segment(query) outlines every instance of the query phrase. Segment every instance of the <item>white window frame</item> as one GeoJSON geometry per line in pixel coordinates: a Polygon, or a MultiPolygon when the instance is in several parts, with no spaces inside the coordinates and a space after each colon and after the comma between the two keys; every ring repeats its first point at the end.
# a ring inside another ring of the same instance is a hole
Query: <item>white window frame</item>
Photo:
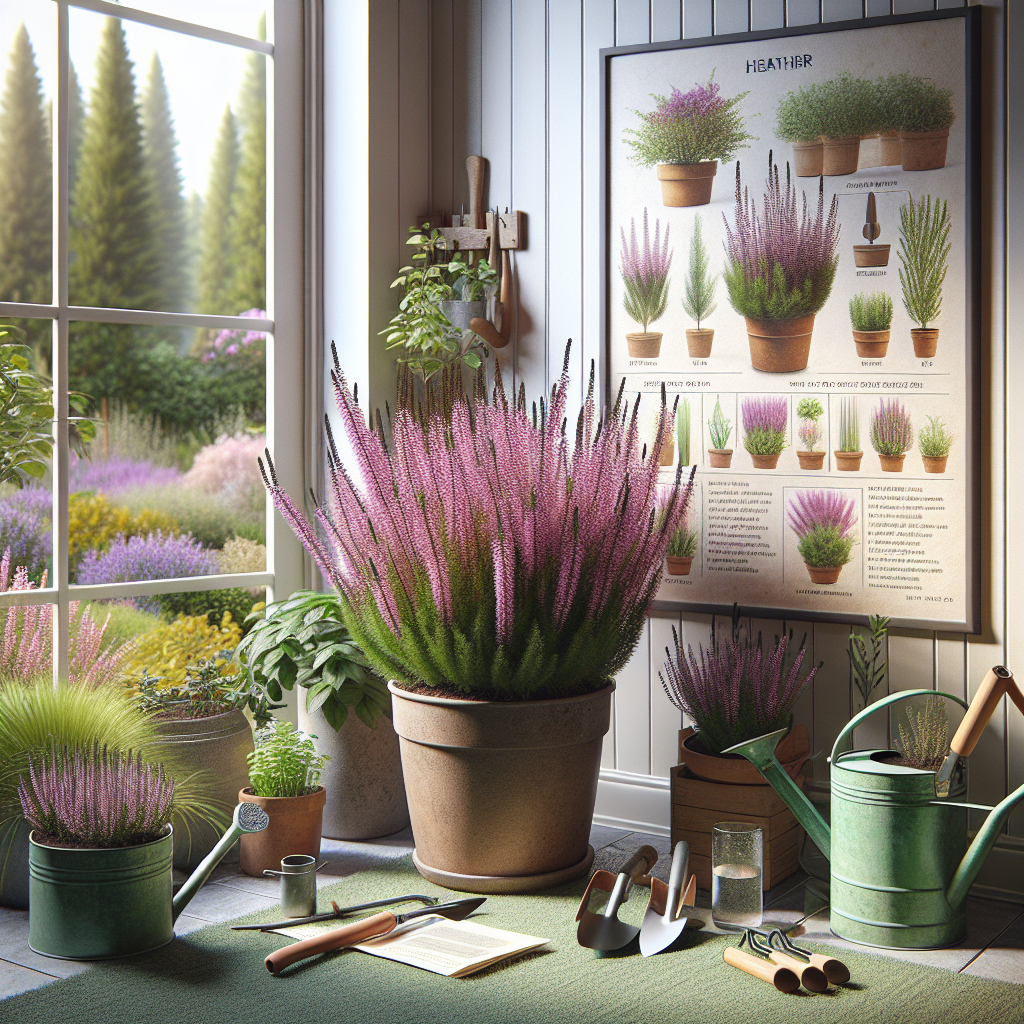
{"type": "Polygon", "coordinates": [[[53,327],[54,448],[53,453],[53,579],[46,589],[0,593],[0,606],[50,605],[53,610],[53,677],[55,685],[68,677],[69,602],[261,585],[268,587],[267,602],[310,583],[310,570],[300,544],[267,501],[267,572],[81,586],[69,584],[67,557],[68,521],[68,332],[70,321],[85,321],[137,325],[267,331],[266,435],[283,485],[294,495],[302,495],[316,479],[309,418],[318,423],[318,381],[310,380],[305,368],[316,367],[312,328],[318,323],[317,308],[306,282],[316,280],[315,260],[306,259],[306,235],[316,228],[307,198],[318,183],[316,133],[310,130],[307,112],[318,108],[305,57],[320,28],[301,0],[267,0],[268,42],[98,0],[48,0],[57,6],[57,87],[54,105],[53,162],[53,296],[51,305],[0,302],[0,317],[52,319],[53,327]],[[68,300],[68,214],[69,11],[72,7],[267,54],[267,319],[71,306],[68,300]]]}

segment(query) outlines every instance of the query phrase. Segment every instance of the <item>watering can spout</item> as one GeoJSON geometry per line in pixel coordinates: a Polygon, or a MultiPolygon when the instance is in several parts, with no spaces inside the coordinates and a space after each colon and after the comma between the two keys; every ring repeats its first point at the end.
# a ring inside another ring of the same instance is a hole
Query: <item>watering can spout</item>
{"type": "Polygon", "coordinates": [[[781,729],[737,744],[722,752],[741,754],[749,760],[764,778],[768,781],[798,819],[811,839],[826,858],[830,860],[830,831],[829,827],[800,788],[782,767],[775,755],[775,748],[788,729],[781,729]]]}

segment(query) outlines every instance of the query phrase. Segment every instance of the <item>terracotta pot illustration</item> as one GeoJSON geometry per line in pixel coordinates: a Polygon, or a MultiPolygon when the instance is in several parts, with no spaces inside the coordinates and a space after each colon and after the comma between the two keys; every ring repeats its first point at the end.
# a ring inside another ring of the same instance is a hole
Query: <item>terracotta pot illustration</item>
{"type": "Polygon", "coordinates": [[[714,334],[714,329],[686,329],[688,355],[693,358],[708,358],[711,353],[714,334]]]}
{"type": "Polygon", "coordinates": [[[842,567],[814,567],[805,562],[808,573],[813,583],[820,585],[831,585],[836,583],[842,570],[842,567]]]}
{"type": "Polygon", "coordinates": [[[948,456],[928,456],[922,455],[925,473],[931,473],[940,474],[945,472],[948,460],[948,456]]]}
{"type": "Polygon", "coordinates": [[[862,244],[853,246],[856,267],[879,267],[888,265],[891,245],[887,244],[862,244]]]}
{"type": "Polygon", "coordinates": [[[902,472],[906,456],[905,454],[891,455],[887,455],[879,453],[879,461],[883,472],[902,472]]]}
{"type": "Polygon", "coordinates": [[[666,556],[667,570],[669,575],[678,576],[689,576],[691,569],[693,556],[666,556]]]}
{"type": "Polygon", "coordinates": [[[769,455],[764,455],[750,454],[754,468],[761,469],[776,469],[778,464],[780,453],[769,455]]]}
{"type": "Polygon", "coordinates": [[[238,801],[256,804],[270,816],[270,825],[261,832],[244,834],[240,841],[240,865],[244,873],[261,878],[265,869],[279,869],[282,857],[297,854],[305,854],[319,859],[323,811],[326,801],[326,791],[320,786],[310,794],[293,797],[262,797],[254,795],[249,786],[239,792],[238,801]]]}
{"type": "Polygon", "coordinates": [[[823,158],[823,148],[821,140],[811,142],[792,142],[794,165],[795,176],[816,177],[822,174],[823,158]]]}
{"type": "Polygon", "coordinates": [[[899,133],[893,132],[891,133],[884,133],[879,136],[880,162],[879,166],[898,166],[902,164],[902,148],[899,133]]]}
{"type": "Polygon", "coordinates": [[[883,331],[860,331],[854,330],[853,334],[857,353],[861,358],[883,358],[886,354],[891,332],[887,330],[883,331]]]}
{"type": "Polygon", "coordinates": [[[661,182],[663,205],[670,207],[689,207],[710,204],[714,177],[717,170],[718,160],[713,160],[690,164],[656,164],[657,177],[661,182]]]}
{"type": "Polygon", "coordinates": [[[794,372],[806,368],[808,360],[815,315],[811,315],[786,321],[765,322],[745,317],[753,369],[769,372],[794,372]]]}
{"type": "Polygon", "coordinates": [[[900,132],[900,139],[902,166],[905,171],[917,171],[944,168],[946,161],[948,137],[949,133],[948,128],[937,131],[909,132],[900,132]]]}
{"type": "Polygon", "coordinates": [[[826,176],[835,176],[848,175],[856,172],[858,163],[860,141],[859,137],[837,138],[835,139],[826,137],[822,139],[823,147],[822,173],[826,176]]]}
{"type": "Polygon", "coordinates": [[[806,451],[798,450],[797,452],[800,468],[806,470],[819,470],[823,469],[825,451],[806,451]]]}
{"type": "Polygon", "coordinates": [[[626,335],[629,356],[633,358],[641,358],[654,359],[659,357],[663,335],[661,332],[634,332],[626,335]]]}
{"type": "Polygon", "coordinates": [[[931,358],[936,355],[939,330],[932,328],[913,328],[911,332],[916,358],[931,358]]]}
{"type": "Polygon", "coordinates": [[[733,451],[732,449],[718,449],[708,448],[709,464],[709,468],[730,468],[733,451]]]}
{"type": "Polygon", "coordinates": [[[844,452],[836,450],[834,453],[838,471],[856,472],[860,469],[863,456],[863,451],[853,452],[844,452]]]}

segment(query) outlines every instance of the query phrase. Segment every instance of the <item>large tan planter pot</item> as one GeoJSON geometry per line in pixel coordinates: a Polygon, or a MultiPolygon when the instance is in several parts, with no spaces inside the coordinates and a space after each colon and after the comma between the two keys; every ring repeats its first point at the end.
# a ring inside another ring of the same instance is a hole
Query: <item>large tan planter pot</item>
{"type": "MultiPolygon", "coordinates": [[[[213,848],[219,840],[232,809],[237,802],[237,793],[249,783],[247,756],[254,751],[252,728],[241,709],[234,710],[204,718],[188,719],[158,719],[156,723],[160,746],[167,746],[169,759],[182,766],[186,775],[196,772],[203,773],[203,795],[224,810],[223,826],[215,826],[202,822],[183,822],[174,817],[173,863],[176,869],[190,873],[213,848]]],[[[226,862],[237,862],[239,855],[237,845],[225,857],[226,862]]]]}
{"type": "Polygon", "coordinates": [[[860,470],[863,453],[862,451],[854,452],[846,452],[835,450],[834,454],[836,461],[838,471],[855,472],[860,470]]]}
{"type": "Polygon", "coordinates": [[[751,453],[751,457],[754,468],[759,469],[776,469],[778,464],[780,454],[764,455],[755,454],[751,453]]]}
{"type": "Polygon", "coordinates": [[[891,331],[860,331],[854,330],[853,335],[858,357],[876,359],[885,357],[890,339],[891,331]]]}
{"type": "Polygon", "coordinates": [[[716,449],[712,448],[708,450],[709,468],[730,468],[733,451],[732,449],[716,449]]]}
{"type": "Polygon", "coordinates": [[[937,351],[938,329],[930,328],[913,328],[911,334],[916,358],[931,358],[935,356],[937,351]]]}
{"type": "Polygon", "coordinates": [[[718,162],[714,160],[690,164],[656,164],[657,177],[661,183],[663,205],[669,207],[690,207],[710,204],[713,184],[718,162]]]}
{"type": "Polygon", "coordinates": [[[688,353],[691,358],[707,358],[711,355],[714,333],[714,329],[686,329],[686,336],[688,353]]]}
{"type": "Polygon", "coordinates": [[[902,162],[902,147],[899,133],[893,132],[879,135],[880,162],[879,166],[900,166],[902,162]]]}
{"type": "Polygon", "coordinates": [[[902,472],[906,456],[905,454],[893,455],[887,455],[879,453],[878,456],[882,471],[887,472],[902,472]]]}
{"type": "Polygon", "coordinates": [[[255,803],[268,814],[271,823],[261,832],[243,834],[240,840],[240,867],[244,873],[261,878],[265,869],[280,870],[280,862],[284,857],[292,855],[307,855],[319,859],[323,811],[326,801],[326,790],[321,786],[308,795],[291,797],[262,797],[254,795],[248,786],[238,792],[238,802],[255,803]]]}
{"type": "Polygon", "coordinates": [[[626,334],[628,353],[631,358],[641,358],[654,359],[659,356],[663,336],[662,332],[635,332],[626,334]]]}
{"type": "Polygon", "coordinates": [[[814,321],[814,314],[808,316],[784,321],[766,322],[745,318],[753,369],[776,373],[798,371],[806,368],[808,360],[814,321]]]}
{"type": "Polygon", "coordinates": [[[853,246],[855,266],[863,268],[868,267],[883,267],[888,265],[891,246],[887,244],[859,244],[853,246]]]}
{"type": "Polygon", "coordinates": [[[843,567],[815,567],[810,565],[805,562],[805,566],[812,582],[818,585],[832,585],[837,582],[843,567]]]}
{"type": "Polygon", "coordinates": [[[821,140],[811,142],[792,142],[794,172],[796,176],[811,177],[817,177],[822,174],[823,158],[823,148],[821,140]]]}
{"type": "Polygon", "coordinates": [[[804,470],[819,470],[823,469],[825,451],[804,451],[798,450],[797,452],[800,468],[804,470]]]}
{"type": "Polygon", "coordinates": [[[944,168],[946,161],[949,130],[914,132],[900,132],[902,168],[906,171],[918,171],[944,168]]]}
{"type": "Polygon", "coordinates": [[[667,570],[668,574],[674,576],[689,576],[691,569],[693,560],[693,556],[666,556],[667,570]]]}
{"type": "Polygon", "coordinates": [[[414,863],[421,876],[452,890],[485,893],[522,893],[556,886],[587,873],[594,858],[589,838],[596,798],[603,735],[609,730],[612,684],[590,694],[550,700],[499,702],[463,700],[413,693],[391,683],[395,727],[399,736],[415,844],[414,863]]]}
{"type": "Polygon", "coordinates": [[[823,150],[822,173],[826,176],[842,176],[855,173],[858,167],[860,141],[859,137],[838,138],[826,138],[822,140],[823,150]]]}
{"type": "Polygon", "coordinates": [[[941,474],[946,471],[948,456],[942,456],[938,457],[922,455],[925,473],[941,474]]]}

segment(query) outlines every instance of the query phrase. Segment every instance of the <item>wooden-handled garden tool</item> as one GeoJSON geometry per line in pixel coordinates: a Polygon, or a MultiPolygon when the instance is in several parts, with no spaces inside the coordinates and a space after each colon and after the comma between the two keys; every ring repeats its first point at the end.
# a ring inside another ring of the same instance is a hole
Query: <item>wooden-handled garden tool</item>
{"type": "Polygon", "coordinates": [[[746,929],[737,946],[727,946],[723,952],[723,960],[732,966],[772,985],[779,991],[785,993],[795,992],[800,986],[800,980],[797,974],[788,967],[773,963],[770,958],[770,951],[758,945],[750,929],[746,929]],[[749,952],[741,948],[744,944],[748,944],[749,952]]]}
{"type": "Polygon", "coordinates": [[[681,841],[676,844],[672,857],[668,884],[656,878],[651,877],[651,895],[640,933],[640,948],[643,956],[651,956],[668,948],[682,933],[688,921],[687,907],[693,908],[696,886],[695,876],[690,876],[684,892],[688,871],[689,847],[687,842],[681,841]]]}
{"type": "MultiPolygon", "coordinates": [[[[803,969],[810,967],[823,974],[828,983],[834,985],[844,984],[850,980],[850,971],[844,963],[834,957],[814,953],[794,944],[781,929],[775,929],[768,934],[767,939],[773,961],[781,965],[790,967],[799,974],[798,966],[803,969]]],[[[824,988],[813,988],[802,975],[801,980],[806,989],[823,992],[824,988]]]]}
{"type": "Polygon", "coordinates": [[[616,874],[605,870],[595,870],[582,899],[576,918],[578,922],[577,937],[581,946],[601,951],[612,951],[623,947],[639,934],[641,928],[618,921],[618,911],[636,881],[646,875],[658,860],[658,852],[645,844],[624,863],[616,874]],[[610,893],[606,906],[600,914],[590,911],[588,906],[591,894],[596,889],[610,893]]]}

